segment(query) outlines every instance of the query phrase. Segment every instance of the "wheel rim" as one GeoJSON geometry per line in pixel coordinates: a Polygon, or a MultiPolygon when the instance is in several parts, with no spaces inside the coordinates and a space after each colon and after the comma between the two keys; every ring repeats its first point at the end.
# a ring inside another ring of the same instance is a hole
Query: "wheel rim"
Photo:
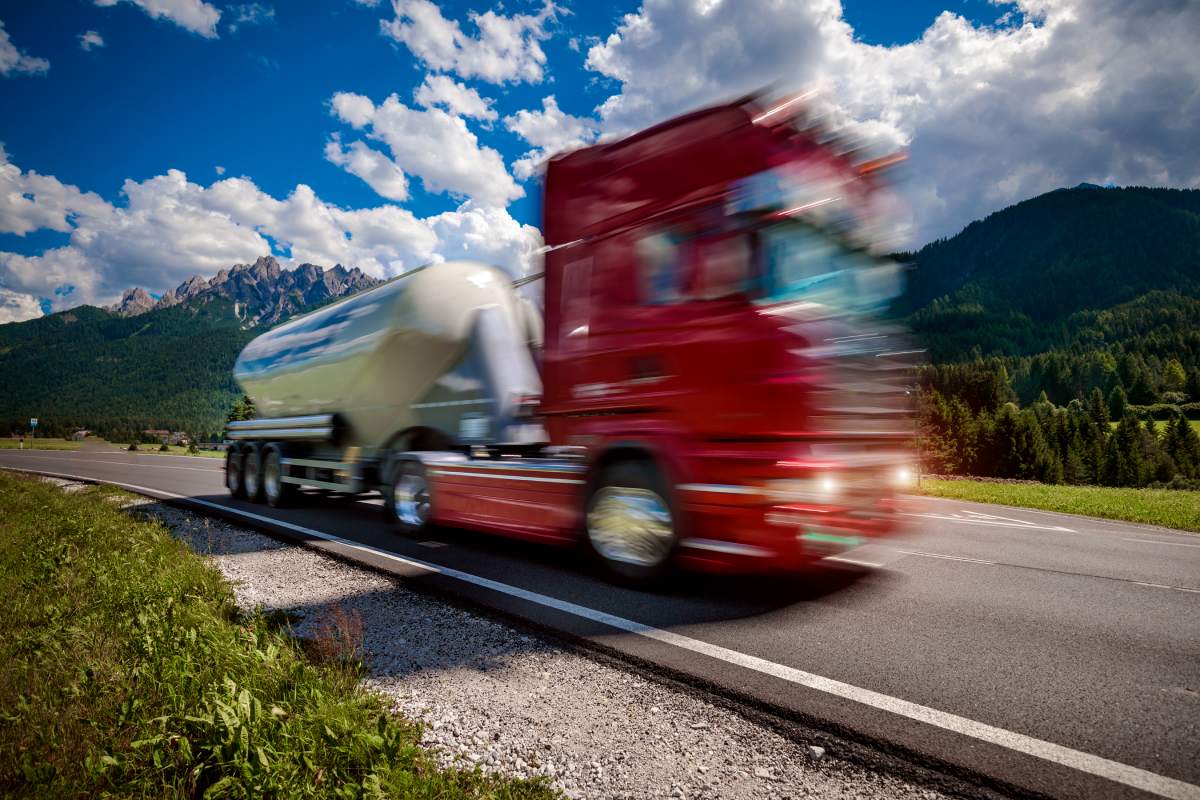
{"type": "Polygon", "coordinates": [[[394,485],[393,498],[393,505],[396,517],[403,524],[414,527],[418,527],[424,524],[428,518],[430,509],[430,500],[427,486],[423,476],[413,473],[402,473],[394,485]]]}
{"type": "Polygon", "coordinates": [[[587,528],[590,541],[599,554],[607,560],[638,566],[651,567],[661,564],[669,555],[674,539],[673,524],[669,508],[664,500],[655,492],[641,487],[603,487],[598,493],[587,516],[587,528]]]}
{"type": "Polygon", "coordinates": [[[243,481],[247,495],[253,498],[257,492],[258,488],[258,466],[257,459],[253,453],[246,455],[243,470],[243,481]]]}
{"type": "Polygon", "coordinates": [[[263,470],[264,491],[270,501],[277,500],[281,493],[282,484],[280,459],[277,453],[273,451],[267,455],[263,470]]]}
{"type": "Polygon", "coordinates": [[[240,487],[240,476],[236,456],[231,455],[227,457],[226,472],[226,477],[227,487],[231,492],[236,493],[240,487]]]}

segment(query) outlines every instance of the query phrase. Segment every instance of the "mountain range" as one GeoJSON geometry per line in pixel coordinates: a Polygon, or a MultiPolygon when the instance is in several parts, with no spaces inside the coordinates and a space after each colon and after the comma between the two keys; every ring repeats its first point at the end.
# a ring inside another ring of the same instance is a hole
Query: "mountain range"
{"type": "Polygon", "coordinates": [[[156,299],[141,287],[125,290],[121,300],[104,309],[121,317],[130,317],[183,304],[221,298],[234,301],[247,318],[258,324],[274,324],[306,308],[376,285],[379,281],[356,268],[347,269],[340,265],[327,269],[306,262],[291,270],[284,270],[273,256],[265,256],[250,264],[240,264],[220,271],[210,279],[194,276],[156,299]]]}
{"type": "MultiPolygon", "coordinates": [[[[978,373],[1004,371],[1023,404],[1045,391],[1058,404],[1122,386],[1133,403],[1187,400],[1200,384],[1200,190],[1105,188],[1086,185],[1041,195],[992,214],[951,237],[896,256],[912,266],[907,290],[890,311],[908,325],[936,365],[961,365],[978,373]]],[[[196,276],[158,298],[134,288],[108,309],[85,306],[24,322],[0,325],[0,431],[17,430],[33,415],[62,430],[78,424],[117,436],[146,427],[184,429],[196,434],[218,435],[238,390],[230,371],[237,354],[262,328],[378,282],[356,269],[305,265],[286,270],[272,257],[234,266],[207,280],[196,276]]],[[[943,393],[960,391],[943,382],[943,393]]]]}

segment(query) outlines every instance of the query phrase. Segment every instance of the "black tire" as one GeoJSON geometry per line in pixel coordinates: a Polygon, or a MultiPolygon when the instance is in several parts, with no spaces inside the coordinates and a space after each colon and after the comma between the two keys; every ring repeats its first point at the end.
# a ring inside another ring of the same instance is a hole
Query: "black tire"
{"type": "Polygon", "coordinates": [[[677,518],[670,501],[670,494],[660,473],[649,462],[627,461],[605,467],[594,485],[586,506],[585,527],[589,546],[610,573],[628,583],[643,584],[658,580],[670,570],[678,541],[677,518]]]}
{"type": "Polygon", "coordinates": [[[385,513],[403,535],[411,536],[426,532],[431,526],[433,503],[424,466],[418,461],[407,460],[398,462],[392,470],[384,495],[384,502],[385,513]]]}
{"type": "Polygon", "coordinates": [[[246,448],[242,462],[242,480],[245,500],[257,503],[263,501],[262,482],[262,451],[256,445],[246,448]]]}
{"type": "Polygon", "coordinates": [[[240,447],[231,445],[226,452],[225,467],[225,478],[226,486],[233,498],[245,498],[245,491],[242,470],[244,460],[243,453],[240,447]]]}
{"type": "Polygon", "coordinates": [[[293,483],[282,482],[283,468],[281,463],[282,451],[278,445],[270,445],[264,451],[261,459],[262,467],[261,473],[262,493],[265,500],[268,505],[276,508],[285,507],[293,503],[297,494],[298,486],[293,483]]]}

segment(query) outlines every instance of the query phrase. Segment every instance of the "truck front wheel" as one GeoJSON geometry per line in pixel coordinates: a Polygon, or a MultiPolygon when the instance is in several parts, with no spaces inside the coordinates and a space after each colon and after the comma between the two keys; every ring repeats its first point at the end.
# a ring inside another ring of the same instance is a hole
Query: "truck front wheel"
{"type": "Polygon", "coordinates": [[[415,461],[403,461],[396,465],[385,499],[385,507],[390,517],[394,520],[401,532],[407,535],[413,535],[427,529],[432,513],[432,501],[425,472],[423,465],[415,461]]]}
{"type": "Polygon", "coordinates": [[[610,571],[623,579],[636,582],[646,582],[659,577],[667,570],[676,544],[675,522],[661,477],[650,465],[640,462],[626,462],[613,465],[604,469],[587,504],[586,517],[587,536],[591,547],[610,571]]]}

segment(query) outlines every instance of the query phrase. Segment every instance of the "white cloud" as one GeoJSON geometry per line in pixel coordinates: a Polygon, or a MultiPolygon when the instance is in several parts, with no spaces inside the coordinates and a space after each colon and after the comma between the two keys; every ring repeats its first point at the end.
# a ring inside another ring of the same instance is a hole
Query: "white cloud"
{"type": "Polygon", "coordinates": [[[546,0],[539,13],[504,16],[491,10],[481,13],[471,12],[468,17],[477,29],[477,36],[464,33],[458,21],[444,18],[438,5],[428,0],[393,0],[394,19],[381,21],[381,31],[387,36],[407,46],[417,58],[434,71],[456,72],[461,78],[477,78],[493,83],[516,82],[541,82],[546,58],[539,42],[549,37],[547,25],[557,17],[558,9],[551,0],[546,0]]]}
{"type": "MultiPolygon", "coordinates": [[[[459,209],[423,219],[396,205],[347,210],[321,200],[309,186],[299,183],[285,199],[274,198],[245,177],[227,178],[203,187],[176,169],[141,182],[126,180],[122,189],[125,204],[115,206],[52,177],[23,172],[5,159],[2,178],[39,182],[48,187],[14,215],[5,207],[0,220],[18,219],[24,231],[31,225],[70,232],[69,243],[34,256],[0,251],[0,287],[13,316],[33,312],[28,298],[49,298],[55,311],[83,303],[106,304],[115,301],[126,287],[140,286],[154,292],[171,288],[194,274],[208,276],[235,263],[248,263],[275,250],[287,261],[357,266],[378,277],[392,276],[425,263],[460,257],[481,258],[519,274],[530,270],[542,241],[535,227],[519,224],[503,209],[464,203],[459,209]]],[[[6,185],[0,196],[8,199],[12,193],[6,185]]],[[[15,193],[24,200],[22,185],[15,193]]]]}
{"type": "Polygon", "coordinates": [[[96,6],[111,7],[120,2],[128,2],[139,7],[153,19],[166,19],[184,28],[207,38],[218,38],[217,26],[222,13],[211,4],[202,0],[95,0],[96,6]]]}
{"type": "Polygon", "coordinates": [[[39,229],[48,229],[66,233],[73,229],[73,222],[77,216],[100,216],[107,212],[108,205],[98,194],[82,192],[74,186],[65,185],[55,178],[41,175],[33,171],[24,172],[16,165],[11,163],[4,147],[0,142],[0,232],[21,236],[39,229]]]}
{"type": "Polygon", "coordinates": [[[520,110],[504,119],[505,126],[520,136],[534,148],[513,164],[514,175],[523,180],[531,176],[546,158],[564,150],[580,147],[594,140],[597,132],[595,120],[573,116],[561,111],[553,94],[543,98],[543,110],[520,110]]]}
{"type": "Polygon", "coordinates": [[[614,33],[589,51],[587,65],[621,86],[599,109],[607,133],[636,129],[695,106],[728,98],[780,81],[788,86],[821,88],[835,115],[849,130],[883,145],[910,147],[911,155],[902,187],[915,219],[914,245],[954,232],[973,219],[1028,196],[1081,181],[1200,186],[1200,91],[1200,54],[1194,35],[1200,28],[1200,4],[1163,0],[1132,4],[1116,0],[1019,0],[1013,24],[981,28],[950,12],[943,12],[918,41],[891,48],[857,42],[837,0],[729,0],[697,6],[684,0],[646,0],[637,13],[625,16],[614,33]]]}
{"type": "Polygon", "coordinates": [[[224,175],[226,171],[226,167],[219,165],[215,165],[215,171],[218,176],[224,175]]]}
{"type": "Polygon", "coordinates": [[[34,296],[20,293],[0,288],[0,324],[22,321],[43,316],[42,310],[38,301],[34,296]]]}
{"type": "Polygon", "coordinates": [[[420,178],[426,190],[435,193],[446,192],[457,197],[473,199],[479,204],[501,206],[525,194],[508,173],[499,152],[489,147],[481,146],[462,118],[448,113],[438,108],[416,109],[408,107],[393,94],[377,107],[366,97],[350,93],[338,93],[330,100],[333,114],[356,129],[369,128],[368,136],[387,145],[397,168],[420,178]]]}
{"type": "Polygon", "coordinates": [[[96,31],[90,30],[78,36],[80,44],[80,48],[86,52],[98,48],[105,47],[105,42],[101,34],[96,31]]]}
{"type": "Polygon", "coordinates": [[[4,28],[4,23],[0,20],[0,76],[6,77],[18,74],[44,74],[49,70],[50,64],[47,59],[29,56],[17,49],[4,28]]]}
{"type": "Polygon", "coordinates": [[[424,81],[414,92],[414,99],[417,104],[427,108],[442,106],[452,113],[462,117],[481,119],[485,121],[494,121],[498,115],[492,108],[492,99],[482,98],[477,91],[444,75],[427,74],[424,81]]]}
{"type": "Polygon", "coordinates": [[[254,2],[245,4],[227,6],[230,17],[227,27],[230,32],[235,32],[241,27],[252,25],[261,25],[274,22],[275,16],[275,10],[273,6],[254,2]]]}
{"type": "Polygon", "coordinates": [[[368,7],[372,8],[376,7],[380,4],[381,0],[352,0],[352,3],[364,7],[368,7]]]}
{"type": "Polygon", "coordinates": [[[363,180],[380,196],[397,201],[402,201],[408,198],[408,181],[403,171],[384,154],[359,141],[352,142],[348,148],[342,145],[339,135],[335,133],[326,144],[325,155],[327,160],[363,180]]]}

